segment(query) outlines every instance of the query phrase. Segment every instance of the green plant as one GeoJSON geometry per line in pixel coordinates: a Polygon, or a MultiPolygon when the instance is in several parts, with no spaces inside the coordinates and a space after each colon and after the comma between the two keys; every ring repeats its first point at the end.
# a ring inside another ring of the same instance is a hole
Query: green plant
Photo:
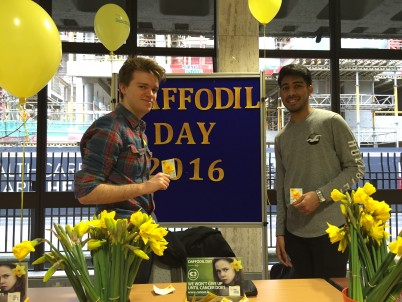
{"type": "Polygon", "coordinates": [[[334,202],[339,202],[342,212],[346,219],[344,227],[339,228],[328,223],[328,229],[326,230],[332,243],[339,242],[338,251],[344,252],[349,245],[349,271],[350,271],[348,296],[357,301],[375,302],[390,301],[395,301],[390,299],[402,291],[402,258],[396,259],[402,255],[402,231],[397,237],[396,241],[389,243],[387,249],[387,239],[389,235],[386,231],[387,226],[386,224],[390,217],[391,209],[388,204],[383,201],[376,201],[370,196],[376,192],[376,188],[371,184],[367,182],[362,188],[360,187],[355,191],[343,193],[336,189],[332,190],[331,197],[334,202]]]}
{"type": "Polygon", "coordinates": [[[50,247],[50,252],[46,253],[34,261],[33,264],[48,262],[52,265],[45,274],[43,281],[48,281],[58,269],[64,270],[80,302],[104,302],[108,301],[125,302],[129,301],[129,294],[141,261],[150,259],[148,254],[152,252],[161,256],[169,243],[164,239],[168,231],[156,224],[152,217],[139,211],[131,215],[130,219],[114,219],[116,212],[103,212],[89,221],[82,221],[73,227],[66,225],[54,224],[52,231],[62,245],[62,250],[58,250],[49,240],[40,238],[22,242],[13,247],[13,253],[20,262],[31,252],[35,251],[35,245],[46,242],[50,247]],[[86,244],[91,253],[94,269],[94,281],[91,280],[83,249],[86,244]]]}

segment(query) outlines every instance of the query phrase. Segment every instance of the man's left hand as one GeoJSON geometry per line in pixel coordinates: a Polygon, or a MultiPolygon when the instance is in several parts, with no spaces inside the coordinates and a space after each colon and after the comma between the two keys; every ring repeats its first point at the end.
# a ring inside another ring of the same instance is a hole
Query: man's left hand
{"type": "Polygon", "coordinates": [[[299,212],[305,215],[308,215],[312,213],[319,207],[320,203],[319,199],[316,192],[315,191],[311,191],[304,194],[297,200],[292,204],[299,212]]]}

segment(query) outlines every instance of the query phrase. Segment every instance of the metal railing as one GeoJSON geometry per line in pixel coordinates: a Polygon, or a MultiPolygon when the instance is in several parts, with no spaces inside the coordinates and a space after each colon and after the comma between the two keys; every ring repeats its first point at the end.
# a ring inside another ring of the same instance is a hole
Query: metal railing
{"type": "MultiPolygon", "coordinates": [[[[1,190],[0,213],[0,258],[12,257],[11,252],[13,246],[17,243],[31,237],[33,226],[34,208],[27,206],[21,213],[19,201],[22,187],[24,187],[24,200],[36,191],[38,187],[36,180],[36,152],[34,147],[28,147],[23,153],[21,149],[4,148],[0,155],[0,186],[1,190]],[[8,197],[13,196],[15,202],[11,206],[8,197]]],[[[53,198],[44,211],[44,225],[47,230],[55,223],[72,225],[80,221],[92,218],[94,211],[94,207],[77,206],[71,203],[75,170],[80,169],[81,160],[77,145],[69,147],[49,147],[47,153],[46,192],[50,192],[53,198]],[[58,200],[60,196],[65,196],[66,192],[70,192],[70,197],[58,200]]],[[[364,179],[357,185],[361,185],[368,180],[375,185],[379,192],[378,197],[390,204],[392,209],[389,232],[392,240],[402,229],[402,201],[401,178],[401,164],[402,152],[395,148],[381,151],[374,148],[362,149],[363,158],[366,164],[366,173],[364,179]]],[[[267,148],[267,173],[266,177],[268,193],[270,203],[267,208],[268,234],[268,241],[267,248],[272,250],[276,246],[276,235],[275,231],[276,219],[275,169],[275,158],[273,149],[267,148]]],[[[45,232],[46,238],[58,245],[57,241],[50,232],[45,232]]]]}

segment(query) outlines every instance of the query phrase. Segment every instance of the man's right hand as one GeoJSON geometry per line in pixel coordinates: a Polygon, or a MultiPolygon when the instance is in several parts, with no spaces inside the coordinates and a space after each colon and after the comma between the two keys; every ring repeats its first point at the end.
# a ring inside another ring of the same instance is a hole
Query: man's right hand
{"type": "Polygon", "coordinates": [[[170,178],[169,174],[167,174],[159,172],[155,175],[151,177],[148,181],[144,182],[143,185],[144,194],[150,194],[155,192],[159,190],[166,190],[168,187],[170,183],[170,178]]]}
{"type": "Polygon", "coordinates": [[[276,239],[276,254],[279,261],[283,264],[288,267],[292,267],[292,264],[286,252],[285,247],[285,241],[284,236],[277,236],[276,239]]]}

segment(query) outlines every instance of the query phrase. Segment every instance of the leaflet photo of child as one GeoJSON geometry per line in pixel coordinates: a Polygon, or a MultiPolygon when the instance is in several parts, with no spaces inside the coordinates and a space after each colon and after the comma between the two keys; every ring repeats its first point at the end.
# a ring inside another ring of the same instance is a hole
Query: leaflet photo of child
{"type": "Polygon", "coordinates": [[[244,294],[243,283],[243,268],[240,260],[232,257],[223,257],[219,258],[214,258],[212,262],[213,268],[214,282],[221,282],[224,287],[221,289],[214,292],[220,296],[241,296],[244,294]]]}
{"type": "MultiPolygon", "coordinates": [[[[14,293],[19,293],[20,298],[19,301],[25,301],[26,297],[27,287],[27,279],[26,268],[24,265],[20,265],[15,263],[0,263],[0,302],[8,302],[8,295],[14,293]]],[[[13,300],[17,301],[19,300],[14,299],[13,300]]]]}

